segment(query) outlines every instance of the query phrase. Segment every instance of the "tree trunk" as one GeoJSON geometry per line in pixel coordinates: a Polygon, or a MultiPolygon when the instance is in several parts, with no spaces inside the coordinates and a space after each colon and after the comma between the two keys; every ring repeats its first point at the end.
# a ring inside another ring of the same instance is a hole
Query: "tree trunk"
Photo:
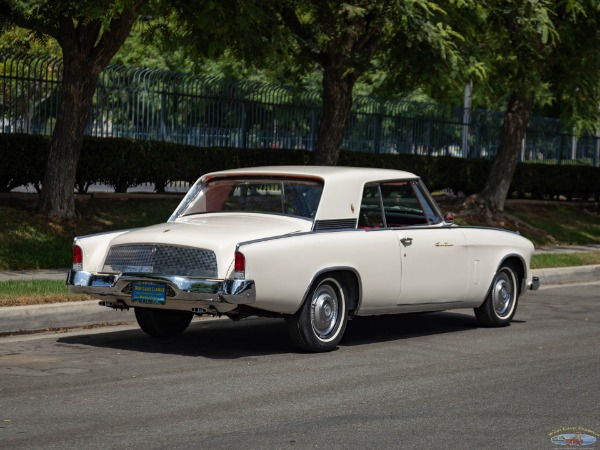
{"type": "Polygon", "coordinates": [[[113,17],[108,26],[99,19],[86,20],[83,16],[76,21],[68,14],[59,14],[57,27],[50,30],[52,35],[58,42],[62,49],[64,66],[60,107],[54,131],[38,206],[38,210],[49,217],[60,220],[70,219],[76,216],[74,197],[76,174],[85,129],[88,119],[96,84],[100,73],[121,46],[127,37],[137,17],[139,9],[148,0],[130,0],[121,13],[113,17]]]}
{"type": "Polygon", "coordinates": [[[55,219],[70,219],[75,217],[74,191],[77,167],[97,79],[98,71],[85,66],[79,61],[65,59],[60,108],[52,138],[51,145],[38,206],[39,211],[55,219]]]}
{"type": "Polygon", "coordinates": [[[533,106],[533,96],[526,97],[513,93],[510,98],[504,117],[501,131],[500,142],[497,153],[492,165],[491,171],[481,192],[467,200],[467,205],[477,204],[481,214],[487,217],[491,217],[503,214],[505,202],[508,195],[510,186],[516,167],[533,106]]]}
{"type": "Polygon", "coordinates": [[[357,77],[354,73],[344,74],[342,67],[331,65],[324,67],[323,80],[323,103],[322,114],[318,129],[316,150],[314,160],[316,165],[336,165],[339,158],[345,130],[352,108],[352,93],[357,77]]]}

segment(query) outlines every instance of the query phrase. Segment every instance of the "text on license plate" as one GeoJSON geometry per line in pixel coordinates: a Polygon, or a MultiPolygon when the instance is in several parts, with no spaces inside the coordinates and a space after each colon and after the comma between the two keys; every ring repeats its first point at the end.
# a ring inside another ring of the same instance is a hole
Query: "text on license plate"
{"type": "Polygon", "coordinates": [[[133,302],[149,304],[165,304],[166,296],[166,286],[164,285],[145,283],[133,283],[132,286],[131,297],[133,302]]]}

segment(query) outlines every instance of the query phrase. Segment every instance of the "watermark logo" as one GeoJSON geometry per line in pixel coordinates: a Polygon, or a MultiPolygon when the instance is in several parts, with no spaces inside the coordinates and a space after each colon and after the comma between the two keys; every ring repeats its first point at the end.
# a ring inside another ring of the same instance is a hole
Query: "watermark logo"
{"type": "Polygon", "coordinates": [[[594,446],[600,437],[600,435],[594,431],[580,427],[564,427],[559,429],[551,431],[548,435],[552,443],[558,446],[571,447],[585,447],[594,446]]]}

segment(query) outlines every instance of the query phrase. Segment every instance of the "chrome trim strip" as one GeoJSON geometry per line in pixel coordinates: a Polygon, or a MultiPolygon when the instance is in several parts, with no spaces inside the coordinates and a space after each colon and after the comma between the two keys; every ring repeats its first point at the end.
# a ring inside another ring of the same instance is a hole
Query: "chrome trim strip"
{"type": "MultiPolygon", "coordinates": [[[[438,230],[444,227],[448,228],[457,229],[462,227],[455,224],[447,227],[442,223],[432,224],[414,225],[403,227],[386,227],[366,229],[362,228],[348,228],[334,229],[314,230],[302,232],[289,233],[283,235],[271,236],[240,242],[236,245],[236,252],[243,246],[280,239],[297,237],[309,235],[332,233],[363,232],[404,231],[416,229],[419,230],[438,230]]],[[[512,231],[499,229],[497,230],[513,233],[512,231]]],[[[485,227],[464,227],[467,228],[487,228],[485,227]]]]}
{"type": "Polygon", "coordinates": [[[167,295],[168,299],[192,301],[218,302],[236,304],[251,304],[256,301],[255,282],[251,280],[228,279],[222,280],[175,276],[165,276],[153,274],[135,273],[125,273],[118,275],[108,275],[94,274],[90,272],[71,270],[68,275],[66,283],[69,290],[75,293],[83,293],[94,295],[127,298],[131,296],[126,290],[132,282],[143,282],[165,284],[174,291],[167,295]]]}

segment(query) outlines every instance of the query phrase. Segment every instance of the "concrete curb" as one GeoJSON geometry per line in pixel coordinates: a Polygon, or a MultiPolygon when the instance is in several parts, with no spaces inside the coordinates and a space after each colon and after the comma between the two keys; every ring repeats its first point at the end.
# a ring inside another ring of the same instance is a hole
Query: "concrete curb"
{"type": "Polygon", "coordinates": [[[587,266],[538,269],[532,271],[534,276],[539,277],[541,286],[574,283],[580,283],[596,281],[600,281],[600,265],[591,265],[587,266]]]}
{"type": "MultiPolygon", "coordinates": [[[[104,307],[100,307],[96,300],[42,305],[7,307],[0,308],[0,333],[7,333],[43,330],[51,328],[66,328],[97,324],[135,323],[134,310],[124,311],[117,311],[104,307]]],[[[533,270],[533,275],[539,277],[541,286],[600,281],[600,265],[544,269],[533,270]]]]}
{"type": "Polygon", "coordinates": [[[66,281],[69,270],[68,268],[61,269],[41,269],[33,270],[11,271],[0,271],[0,282],[15,280],[21,281],[38,280],[59,280],[66,281]]]}
{"type": "Polygon", "coordinates": [[[44,305],[16,306],[0,308],[0,333],[6,333],[43,330],[51,328],[66,328],[98,324],[136,323],[133,310],[125,311],[117,311],[104,307],[100,307],[97,300],[48,304],[44,305]]]}

